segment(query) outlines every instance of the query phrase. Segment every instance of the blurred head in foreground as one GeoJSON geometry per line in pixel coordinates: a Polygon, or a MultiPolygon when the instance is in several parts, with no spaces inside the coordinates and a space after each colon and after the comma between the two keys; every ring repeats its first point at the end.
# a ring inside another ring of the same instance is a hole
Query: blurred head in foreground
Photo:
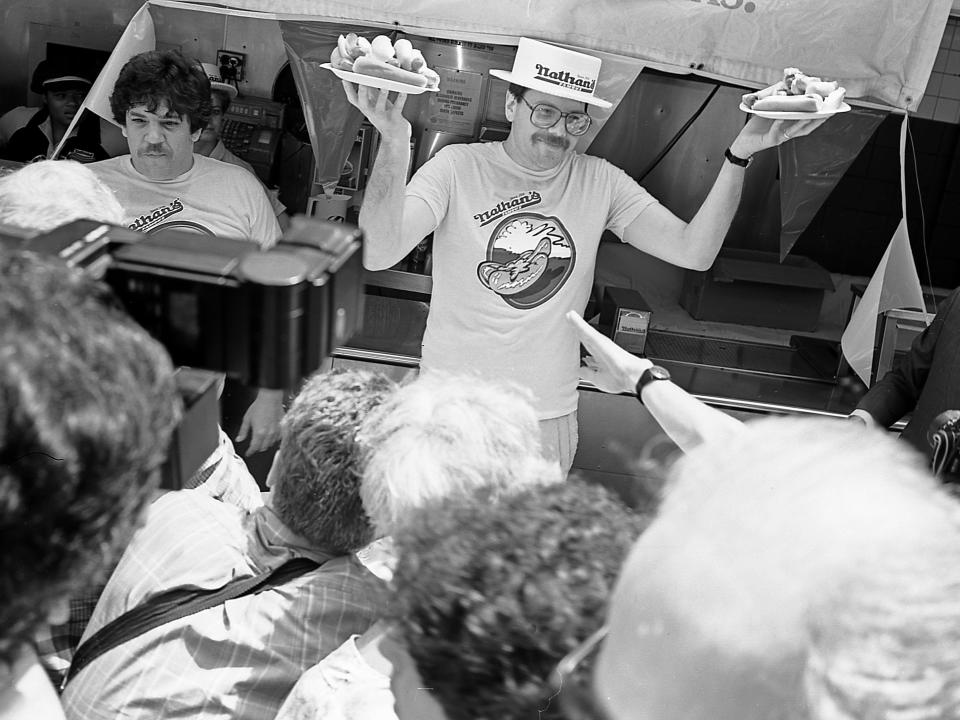
{"type": "Polygon", "coordinates": [[[8,225],[22,229],[46,232],[74,220],[87,219],[116,224],[123,224],[123,210],[113,193],[83,164],[68,160],[46,160],[33,163],[0,177],[0,225],[8,225]]]}
{"type": "Polygon", "coordinates": [[[767,720],[771,718],[829,720],[960,717],[960,527],[957,504],[936,485],[917,455],[883,433],[836,421],[780,418],[752,422],[738,439],[723,445],[702,445],[677,463],[658,516],[633,548],[614,591],[608,623],[610,628],[595,671],[595,694],[614,720],[767,720]]]}
{"type": "Polygon", "coordinates": [[[363,503],[379,535],[390,535],[405,524],[411,512],[432,502],[446,498],[471,496],[478,487],[490,487],[493,493],[514,491],[527,485],[560,481],[559,469],[553,467],[542,457],[539,423],[528,396],[522,388],[486,381],[475,377],[428,372],[403,387],[365,419],[358,437],[365,450],[363,503]]]}
{"type": "Polygon", "coordinates": [[[494,498],[486,491],[420,511],[418,518],[396,536],[399,560],[394,579],[393,618],[422,681],[409,677],[402,667],[395,669],[392,684],[400,720],[430,716],[420,710],[424,694],[439,702],[448,720],[545,720],[564,717],[559,696],[577,681],[573,675],[555,678],[554,671],[561,659],[602,626],[610,591],[629,547],[646,524],[646,517],[633,512],[601,487],[573,478],[563,483],[554,483],[494,498]]]}
{"type": "Polygon", "coordinates": [[[10,662],[20,646],[79,589],[100,581],[130,537],[155,486],[180,409],[171,363],[165,350],[119,309],[108,288],[53,260],[21,252],[0,252],[0,542],[4,548],[0,563],[0,660],[10,662]]]}

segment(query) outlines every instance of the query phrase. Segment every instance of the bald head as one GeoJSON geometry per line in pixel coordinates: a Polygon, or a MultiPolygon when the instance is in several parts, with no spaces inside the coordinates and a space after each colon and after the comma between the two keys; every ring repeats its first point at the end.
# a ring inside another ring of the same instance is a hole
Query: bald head
{"type": "Polygon", "coordinates": [[[598,664],[597,690],[617,720],[674,718],[735,719],[888,717],[888,709],[902,705],[932,709],[931,718],[956,714],[960,686],[960,588],[960,530],[955,502],[939,489],[913,451],[883,434],[838,421],[780,418],[751,423],[734,443],[701,446],[678,463],[659,515],[631,552],[613,597],[610,612],[611,632],[598,664]]]}

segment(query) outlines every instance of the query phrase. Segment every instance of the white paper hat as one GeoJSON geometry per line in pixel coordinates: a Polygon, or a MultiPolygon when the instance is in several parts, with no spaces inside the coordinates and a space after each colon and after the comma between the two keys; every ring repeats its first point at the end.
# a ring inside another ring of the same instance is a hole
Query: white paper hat
{"type": "Polygon", "coordinates": [[[492,75],[518,85],[552,95],[575,100],[603,108],[610,108],[612,103],[594,96],[601,63],[599,58],[528,38],[520,37],[512,71],[493,69],[489,71],[492,75]]]}
{"type": "Polygon", "coordinates": [[[210,82],[212,90],[219,90],[227,93],[231,100],[237,97],[238,91],[236,87],[224,81],[217,66],[210,63],[202,63],[202,67],[210,82]]]}

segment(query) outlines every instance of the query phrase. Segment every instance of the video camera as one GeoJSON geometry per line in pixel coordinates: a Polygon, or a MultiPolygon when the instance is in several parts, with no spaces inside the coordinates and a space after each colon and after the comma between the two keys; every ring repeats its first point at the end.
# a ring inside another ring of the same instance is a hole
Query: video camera
{"type": "Polygon", "coordinates": [[[226,239],[176,231],[163,231],[149,235],[93,221],[75,221],[45,234],[35,235],[0,225],[0,244],[53,256],[106,282],[122,302],[126,311],[165,346],[178,370],[178,385],[187,411],[175,437],[163,483],[165,487],[180,488],[216,447],[219,410],[216,395],[216,376],[189,368],[221,372],[249,386],[293,390],[337,348],[359,331],[363,321],[362,232],[353,226],[296,216],[279,243],[265,252],[249,241],[226,239]]]}

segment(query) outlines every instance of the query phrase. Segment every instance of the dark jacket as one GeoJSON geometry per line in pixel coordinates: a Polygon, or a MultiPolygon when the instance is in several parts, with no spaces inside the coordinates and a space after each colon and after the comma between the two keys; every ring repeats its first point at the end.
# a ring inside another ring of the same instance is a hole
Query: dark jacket
{"type": "Polygon", "coordinates": [[[930,326],[915,339],[908,354],[863,396],[857,407],[868,412],[883,426],[888,427],[912,410],[912,415],[901,436],[930,458],[932,451],[927,439],[927,432],[932,420],[944,410],[960,409],[960,299],[960,287],[945,300],[930,326]]]}
{"type": "MultiPolygon", "coordinates": [[[[48,118],[47,108],[41,108],[28,122],[25,126],[14,133],[4,150],[3,157],[8,160],[27,162],[45,159],[50,143],[39,127],[48,118]]],[[[100,146],[100,131],[99,118],[95,114],[87,112],[82,116],[77,128],[77,133],[66,141],[59,157],[63,159],[71,159],[83,162],[90,162],[107,159],[111,156],[100,146]]]]}

